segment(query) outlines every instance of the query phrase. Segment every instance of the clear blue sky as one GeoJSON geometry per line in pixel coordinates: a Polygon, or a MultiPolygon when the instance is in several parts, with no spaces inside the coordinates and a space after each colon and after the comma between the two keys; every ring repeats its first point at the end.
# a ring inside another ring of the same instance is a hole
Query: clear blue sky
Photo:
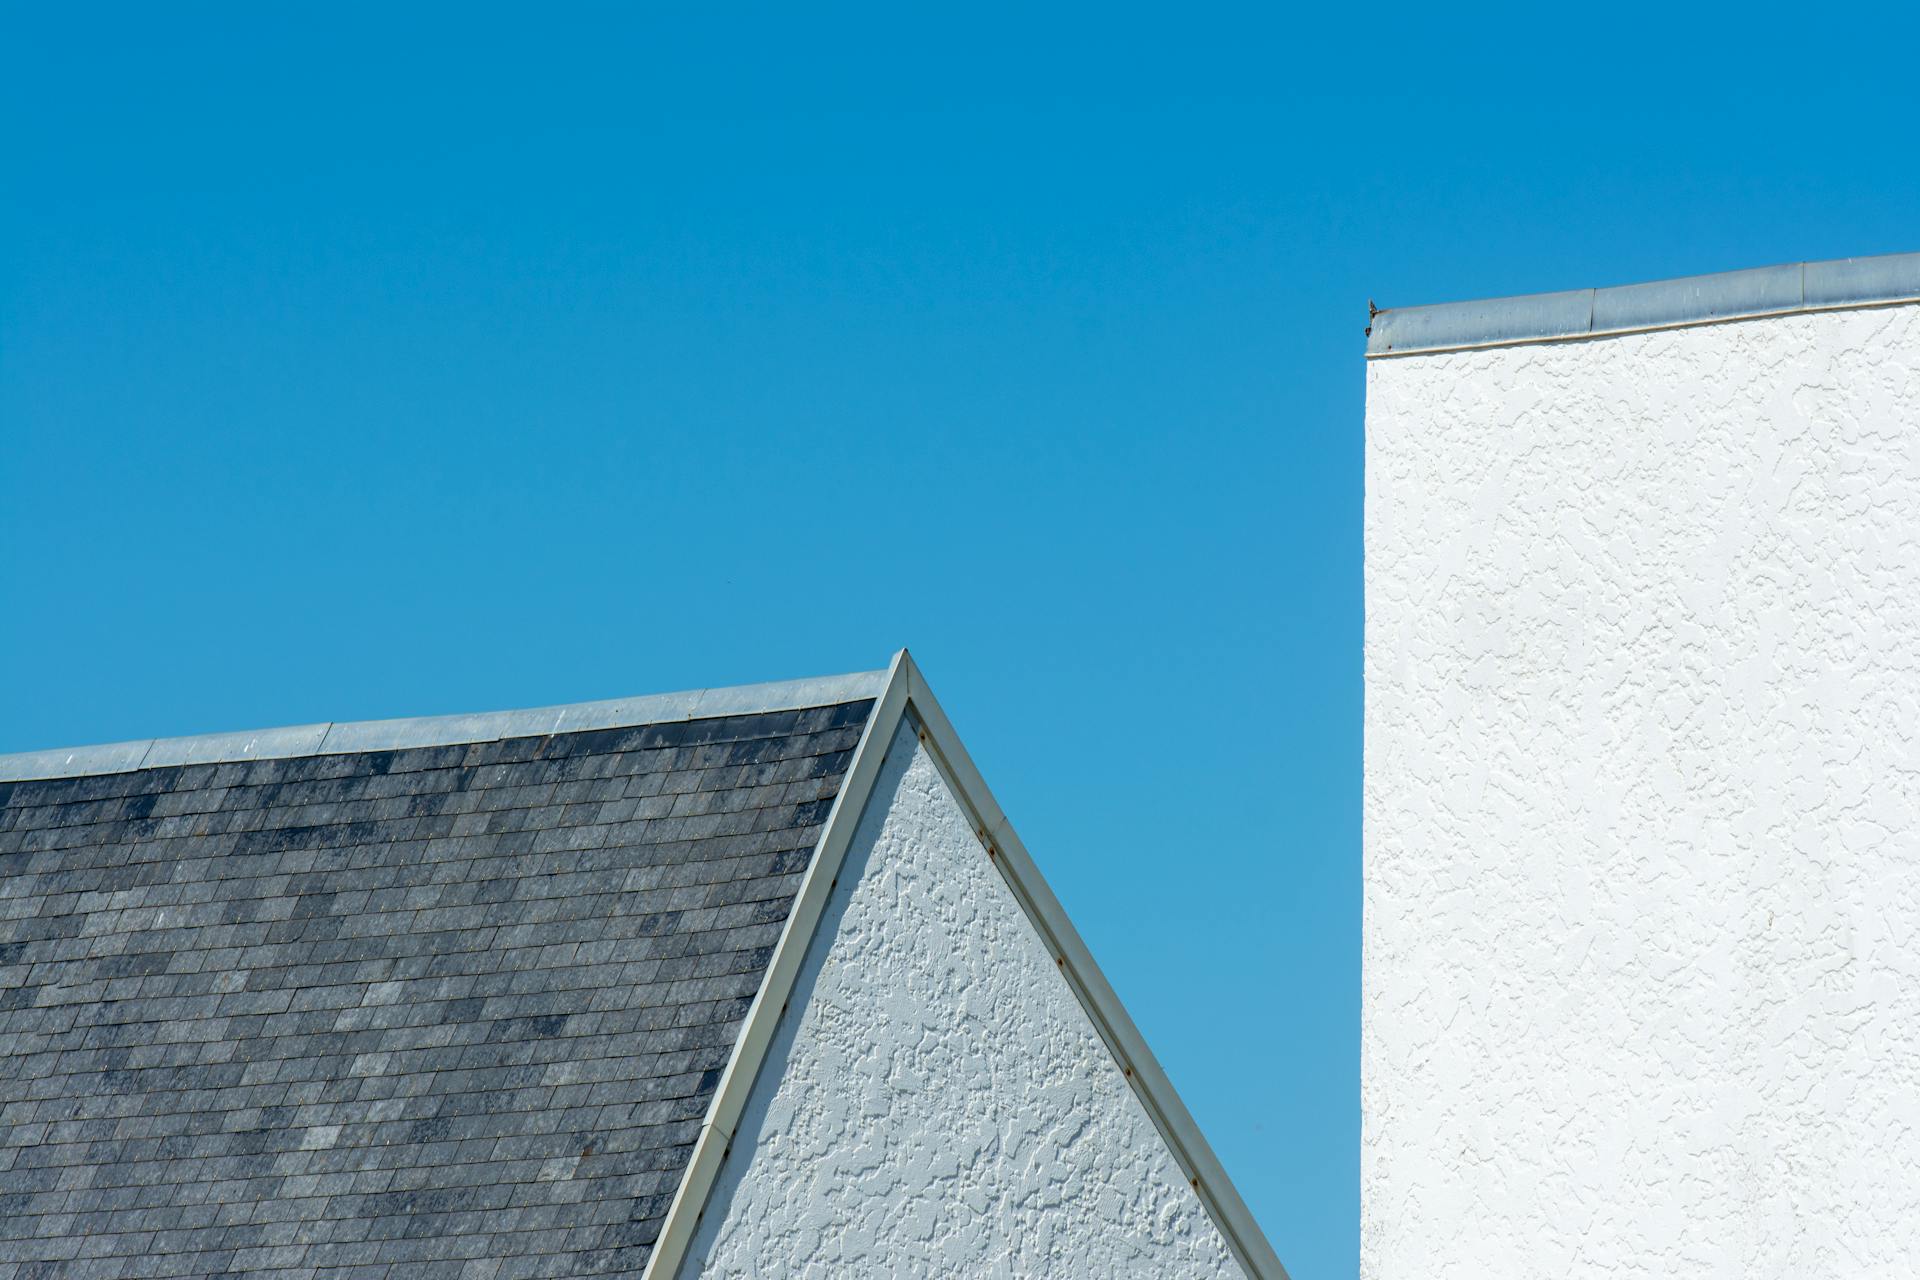
{"type": "Polygon", "coordinates": [[[871,667],[910,644],[1053,883],[1298,1280],[1353,1276],[1358,1232],[1362,398],[1365,307],[1600,284],[1758,264],[1920,248],[1913,20],[1863,8],[1539,7],[1483,17],[1441,6],[1122,10],[783,13],[742,7],[694,20],[571,6],[322,6],[300,21],[234,8],[10,4],[0,19],[0,750],[284,723],[497,708],[871,667]]]}

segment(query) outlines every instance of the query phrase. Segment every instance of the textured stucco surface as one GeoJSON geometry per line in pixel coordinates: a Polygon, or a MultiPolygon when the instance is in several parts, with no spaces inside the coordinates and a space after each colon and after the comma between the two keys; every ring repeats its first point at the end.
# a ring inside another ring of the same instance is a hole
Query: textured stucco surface
{"type": "Polygon", "coordinates": [[[1805,315],[1588,341],[1378,361],[1368,367],[1362,1275],[1373,1280],[1539,1276],[1884,1276],[1920,1274],[1920,562],[1920,309],[1901,307],[1805,315]]]}
{"type": "Polygon", "coordinates": [[[1239,1277],[1242,1271],[982,847],[931,759],[905,724],[893,744],[735,1141],[681,1276],[912,1277],[1239,1277]]]}

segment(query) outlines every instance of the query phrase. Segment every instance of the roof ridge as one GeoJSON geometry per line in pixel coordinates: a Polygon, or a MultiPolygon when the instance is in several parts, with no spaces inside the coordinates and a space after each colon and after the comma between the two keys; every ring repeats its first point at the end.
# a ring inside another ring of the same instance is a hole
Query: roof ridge
{"type": "Polygon", "coordinates": [[[875,698],[889,674],[883,669],[784,681],[709,688],[514,710],[287,726],[27,751],[0,755],[0,782],[86,776],[194,764],[338,754],[455,744],[791,710],[875,698]]]}

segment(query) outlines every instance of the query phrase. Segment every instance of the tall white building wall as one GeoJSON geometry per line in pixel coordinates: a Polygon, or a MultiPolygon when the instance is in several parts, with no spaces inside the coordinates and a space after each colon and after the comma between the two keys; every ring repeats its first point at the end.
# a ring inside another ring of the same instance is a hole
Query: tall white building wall
{"type": "Polygon", "coordinates": [[[821,924],[681,1274],[685,1277],[1149,1277],[1209,1278],[1242,1276],[1226,1244],[967,821],[942,775],[907,723],[893,741],[821,924]]]}
{"type": "Polygon", "coordinates": [[[1778,317],[1597,339],[1373,360],[1367,386],[1363,1276],[1373,1280],[1522,1277],[1843,1277],[1920,1275],[1920,371],[1920,308],[1903,306],[1778,317]]]}

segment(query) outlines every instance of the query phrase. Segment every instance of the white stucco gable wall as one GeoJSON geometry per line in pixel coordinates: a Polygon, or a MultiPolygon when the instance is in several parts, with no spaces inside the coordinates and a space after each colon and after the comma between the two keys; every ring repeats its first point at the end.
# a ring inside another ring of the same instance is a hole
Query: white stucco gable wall
{"type": "Polygon", "coordinates": [[[1241,1277],[1233,1255],[981,844],[909,718],[896,733],[830,900],[685,1262],[680,1277],[829,1276],[966,1277],[1241,1277]]]}

